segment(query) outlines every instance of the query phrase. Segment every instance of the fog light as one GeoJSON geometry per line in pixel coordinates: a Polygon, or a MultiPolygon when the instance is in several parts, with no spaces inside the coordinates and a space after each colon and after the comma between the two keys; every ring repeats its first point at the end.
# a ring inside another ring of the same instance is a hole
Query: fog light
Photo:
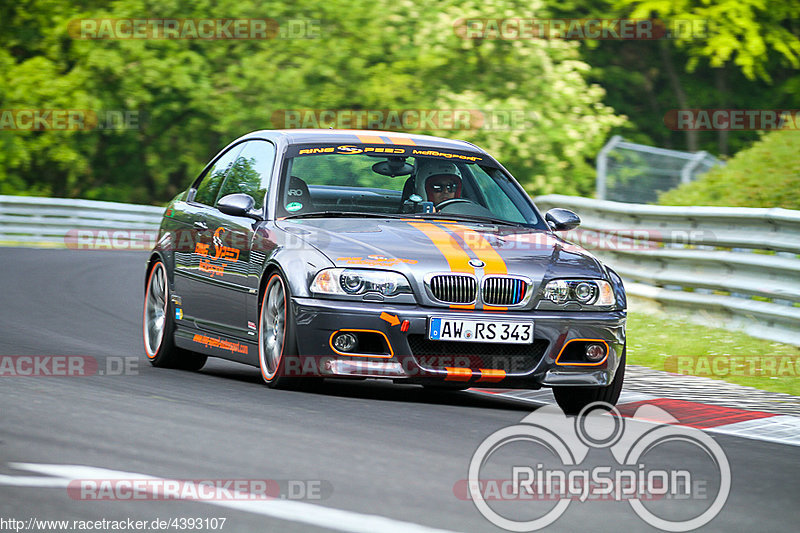
{"type": "Polygon", "coordinates": [[[605,347],[600,344],[589,344],[586,348],[586,357],[588,361],[595,362],[600,361],[605,355],[605,347]]]}
{"type": "Polygon", "coordinates": [[[353,351],[356,347],[358,343],[357,338],[354,334],[350,333],[340,333],[335,336],[333,342],[335,349],[341,352],[349,352],[353,351]]]}

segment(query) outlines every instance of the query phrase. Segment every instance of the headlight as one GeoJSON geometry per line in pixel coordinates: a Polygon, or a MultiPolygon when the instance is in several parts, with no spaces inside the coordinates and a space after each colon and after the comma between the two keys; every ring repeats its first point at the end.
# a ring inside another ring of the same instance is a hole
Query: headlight
{"type": "Polygon", "coordinates": [[[577,302],[584,305],[591,306],[607,306],[615,304],[615,297],[611,284],[603,280],[554,280],[547,283],[544,289],[543,294],[545,298],[557,304],[563,304],[569,302],[577,302]]]}
{"type": "Polygon", "coordinates": [[[412,292],[408,280],[401,274],[389,271],[351,269],[333,268],[320,271],[316,276],[310,287],[311,291],[315,293],[337,295],[360,295],[368,293],[378,293],[384,296],[393,296],[404,293],[411,294],[412,292]]]}

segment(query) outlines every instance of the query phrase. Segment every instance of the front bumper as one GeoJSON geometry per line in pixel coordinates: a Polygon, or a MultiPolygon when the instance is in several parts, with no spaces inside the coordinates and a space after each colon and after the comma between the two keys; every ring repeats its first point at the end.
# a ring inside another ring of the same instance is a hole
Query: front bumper
{"type": "Polygon", "coordinates": [[[492,388],[539,388],[543,386],[604,386],[610,384],[619,365],[625,343],[626,312],[622,311],[560,312],[546,311],[513,311],[495,312],[398,305],[390,306],[360,302],[306,298],[291,298],[298,332],[298,359],[287,363],[286,372],[290,374],[317,375],[329,377],[379,377],[420,383],[443,382],[459,382],[464,385],[492,388]],[[529,345],[492,345],[480,343],[426,340],[429,316],[463,319],[534,320],[534,343],[529,345]],[[368,332],[377,339],[384,338],[387,346],[383,353],[345,354],[334,349],[332,342],[334,334],[342,330],[368,332]],[[598,364],[571,364],[557,359],[569,341],[589,339],[606,342],[609,355],[598,364]]]}

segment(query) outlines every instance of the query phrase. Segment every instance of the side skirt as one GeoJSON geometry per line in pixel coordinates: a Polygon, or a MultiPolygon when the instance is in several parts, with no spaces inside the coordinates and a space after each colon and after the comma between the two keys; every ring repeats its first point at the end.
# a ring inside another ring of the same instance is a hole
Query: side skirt
{"type": "Polygon", "coordinates": [[[177,326],[174,334],[175,344],[179,347],[207,355],[212,357],[216,357],[257,367],[259,366],[258,355],[258,345],[254,342],[249,342],[238,339],[183,326],[177,326]]]}

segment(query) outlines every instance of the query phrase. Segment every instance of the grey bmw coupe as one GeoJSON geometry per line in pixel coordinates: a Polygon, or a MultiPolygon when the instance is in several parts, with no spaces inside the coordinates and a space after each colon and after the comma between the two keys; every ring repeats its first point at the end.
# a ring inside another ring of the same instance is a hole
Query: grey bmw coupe
{"type": "Polygon", "coordinates": [[[381,378],[439,388],[552,388],[559,405],[570,414],[595,401],[616,402],[622,387],[625,363],[626,296],[619,276],[589,253],[558,236],[581,222],[573,212],[556,208],[542,215],[517,181],[492,156],[470,143],[428,136],[376,131],[326,130],[265,130],[247,134],[222,149],[184,191],[166,207],[157,243],[147,262],[143,319],[144,347],[153,366],[200,369],[209,355],[255,366],[270,387],[312,386],[323,378],[381,378]]]}

